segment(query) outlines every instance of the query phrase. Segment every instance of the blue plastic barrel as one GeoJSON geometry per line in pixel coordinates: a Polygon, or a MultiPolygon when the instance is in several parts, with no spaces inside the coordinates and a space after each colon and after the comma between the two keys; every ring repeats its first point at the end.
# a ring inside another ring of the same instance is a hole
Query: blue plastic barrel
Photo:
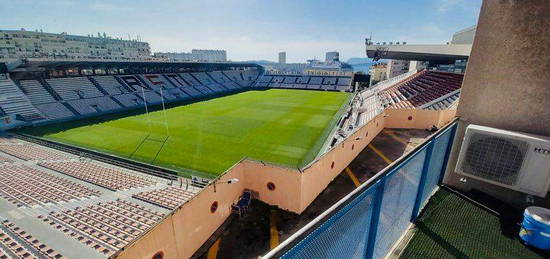
{"type": "Polygon", "coordinates": [[[519,234],[521,239],[528,245],[541,249],[546,250],[550,250],[550,210],[545,208],[532,206],[525,209],[524,214],[524,218],[521,229],[519,234]]]}

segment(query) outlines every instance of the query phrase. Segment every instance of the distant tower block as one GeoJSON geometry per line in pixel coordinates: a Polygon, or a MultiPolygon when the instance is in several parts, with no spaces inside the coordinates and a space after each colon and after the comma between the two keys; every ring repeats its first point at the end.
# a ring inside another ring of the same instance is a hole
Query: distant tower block
{"type": "Polygon", "coordinates": [[[340,61],[339,60],[339,52],[335,51],[331,51],[333,52],[326,52],[325,61],[327,63],[331,63],[340,61]]]}
{"type": "Polygon", "coordinates": [[[279,52],[278,54],[278,58],[279,64],[286,64],[286,52],[279,52]]]}

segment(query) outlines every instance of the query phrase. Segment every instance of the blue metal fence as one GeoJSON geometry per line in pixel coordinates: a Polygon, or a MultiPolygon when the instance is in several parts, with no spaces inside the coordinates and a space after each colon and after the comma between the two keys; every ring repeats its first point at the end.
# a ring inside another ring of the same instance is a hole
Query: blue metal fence
{"type": "Polygon", "coordinates": [[[404,157],[398,160],[347,196],[268,254],[265,257],[297,258],[384,258],[405,232],[410,224],[415,221],[421,210],[436,189],[441,180],[446,168],[447,161],[457,125],[455,121],[432,136],[424,143],[404,157]]]}

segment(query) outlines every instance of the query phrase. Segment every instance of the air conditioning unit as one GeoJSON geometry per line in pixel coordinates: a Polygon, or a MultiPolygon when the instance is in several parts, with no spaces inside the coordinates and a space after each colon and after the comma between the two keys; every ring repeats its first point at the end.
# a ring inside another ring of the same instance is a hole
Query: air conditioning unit
{"type": "Polygon", "coordinates": [[[550,185],[550,138],[542,136],[509,131],[475,125],[469,125],[466,130],[465,135],[460,152],[456,169],[457,173],[482,181],[508,188],[521,192],[542,197],[545,197],[550,185]]]}

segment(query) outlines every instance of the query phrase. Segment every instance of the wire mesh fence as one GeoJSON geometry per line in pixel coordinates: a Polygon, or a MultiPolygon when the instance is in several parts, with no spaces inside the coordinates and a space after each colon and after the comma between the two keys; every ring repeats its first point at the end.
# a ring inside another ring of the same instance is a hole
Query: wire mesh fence
{"type": "Polygon", "coordinates": [[[383,258],[389,253],[410,225],[418,216],[420,211],[434,192],[441,180],[444,173],[457,124],[455,121],[432,136],[424,143],[407,155],[398,160],[337,203],[265,256],[263,258],[383,258]]]}

